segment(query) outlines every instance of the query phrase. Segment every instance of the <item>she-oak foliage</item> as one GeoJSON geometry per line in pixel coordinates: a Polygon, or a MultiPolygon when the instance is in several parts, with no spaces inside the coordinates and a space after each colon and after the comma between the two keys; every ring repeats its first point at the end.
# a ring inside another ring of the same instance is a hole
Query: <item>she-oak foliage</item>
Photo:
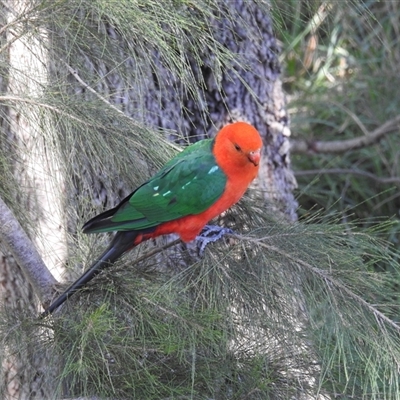
{"type": "MultiPolygon", "coordinates": [[[[171,160],[158,172],[146,182],[141,185],[115,207],[92,218],[81,227],[84,233],[101,233],[113,231],[117,232],[107,248],[85,272],[80,278],[76,281],[45,309],[43,316],[50,314],[79,289],[85,285],[106,267],[108,267],[124,254],[143,242],[165,235],[176,234],[186,243],[197,240],[208,222],[221,214],[238,202],[258,174],[263,141],[259,133],[253,126],[244,122],[236,122],[224,126],[213,139],[207,139],[188,146],[171,160]]],[[[204,245],[217,239],[223,233],[222,228],[217,228],[221,233],[213,239],[209,236],[202,239],[204,245]]]]}
{"type": "MultiPolygon", "coordinates": [[[[204,259],[193,261],[187,268],[158,270],[154,253],[136,263],[136,253],[102,276],[68,304],[63,313],[44,323],[28,307],[19,314],[4,308],[0,315],[1,359],[23,361],[26,375],[33,382],[43,376],[41,389],[51,397],[95,396],[106,398],[281,399],[323,396],[374,399],[398,399],[400,350],[399,329],[396,323],[398,297],[395,283],[399,269],[387,244],[379,240],[379,231],[343,230],[336,220],[321,223],[315,219],[291,224],[266,216],[264,207],[252,197],[240,203],[229,215],[232,228],[243,235],[214,245],[207,250],[204,259]],[[391,264],[393,273],[377,274],[371,266],[383,260],[391,264]],[[40,370],[31,368],[39,355],[47,360],[40,370]],[[376,305],[375,298],[381,299],[384,290],[387,301],[376,305]]],[[[214,40],[211,22],[215,15],[228,19],[241,18],[229,8],[215,2],[110,2],[39,1],[29,4],[20,23],[16,20],[14,33],[35,38],[37,26],[49,27],[47,40],[39,37],[59,67],[41,92],[26,94],[18,99],[1,98],[2,127],[12,124],[5,108],[18,106],[22,114],[40,123],[49,151],[60,157],[66,187],[76,189],[69,194],[66,218],[72,226],[79,225],[93,207],[88,201],[95,193],[124,191],[116,182],[120,178],[129,189],[144,180],[152,169],[170,158],[172,148],[153,132],[142,129],[142,120],[133,121],[87,90],[84,98],[76,97],[64,76],[70,59],[80,66],[78,77],[91,86],[106,89],[107,72],[116,69],[125,80],[130,73],[138,88],[137,110],[146,109],[140,98],[149,70],[159,77],[160,91],[167,82],[161,72],[167,70],[171,79],[180,80],[182,92],[189,93],[201,104],[202,86],[197,84],[185,54],[190,53],[193,61],[201,64],[205,45],[216,56],[210,66],[217,79],[222,69],[239,66],[236,58],[214,40]],[[99,59],[99,74],[84,63],[89,59],[99,59]],[[129,53],[136,69],[126,70],[124,62],[129,53]],[[127,47],[123,51],[112,34],[116,34],[127,47]],[[103,187],[92,180],[92,175],[102,176],[103,187]],[[161,66],[153,61],[154,52],[158,54],[161,66]]],[[[34,223],[15,199],[22,188],[13,185],[11,176],[0,190],[29,231],[35,233],[34,223]]],[[[84,263],[88,247],[98,247],[70,228],[71,263],[84,263]]],[[[1,144],[1,169],[11,172],[15,161],[1,144]]],[[[9,71],[1,69],[3,84],[9,71]]],[[[176,259],[187,256],[177,249],[176,259]]],[[[1,389],[5,394],[7,382],[2,382],[1,389]]]]}

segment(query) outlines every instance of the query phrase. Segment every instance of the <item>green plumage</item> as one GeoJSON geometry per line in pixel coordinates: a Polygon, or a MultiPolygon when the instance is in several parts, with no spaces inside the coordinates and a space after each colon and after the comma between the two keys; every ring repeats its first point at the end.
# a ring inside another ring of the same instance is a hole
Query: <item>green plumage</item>
{"type": "Polygon", "coordinates": [[[162,223],[177,219],[184,216],[198,214],[209,208],[224,192],[227,178],[223,171],[219,168],[212,152],[213,139],[206,139],[188,147],[172,159],[156,174],[148,181],[142,185],[126,198],[115,208],[97,216],[86,223],[83,229],[85,233],[92,233],[114,231],[121,231],[140,230],[154,227],[162,223]]]}

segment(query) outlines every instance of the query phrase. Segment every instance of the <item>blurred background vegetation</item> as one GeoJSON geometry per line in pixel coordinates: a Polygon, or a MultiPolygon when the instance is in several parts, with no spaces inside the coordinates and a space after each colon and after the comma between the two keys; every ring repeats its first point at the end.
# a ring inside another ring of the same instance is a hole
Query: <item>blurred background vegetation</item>
{"type": "MultiPolygon", "coordinates": [[[[343,140],[365,136],[398,115],[400,99],[400,76],[398,70],[400,55],[400,1],[369,1],[275,0],[272,9],[276,32],[281,44],[284,87],[288,97],[288,107],[291,118],[292,141],[307,141],[310,146],[317,141],[343,140]]],[[[344,224],[355,221],[362,226],[368,226],[388,217],[395,221],[386,231],[387,237],[394,245],[399,246],[400,172],[400,132],[398,126],[371,145],[338,153],[299,154],[293,149],[292,160],[299,186],[298,195],[300,216],[324,210],[327,215],[339,212],[344,224]]]]}

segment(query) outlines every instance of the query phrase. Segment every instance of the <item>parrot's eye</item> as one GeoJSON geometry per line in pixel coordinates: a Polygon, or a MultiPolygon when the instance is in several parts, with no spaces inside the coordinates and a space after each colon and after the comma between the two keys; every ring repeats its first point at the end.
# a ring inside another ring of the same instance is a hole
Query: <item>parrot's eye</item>
{"type": "Polygon", "coordinates": [[[239,145],[238,144],[234,144],[235,148],[237,151],[241,151],[241,149],[239,145]]]}

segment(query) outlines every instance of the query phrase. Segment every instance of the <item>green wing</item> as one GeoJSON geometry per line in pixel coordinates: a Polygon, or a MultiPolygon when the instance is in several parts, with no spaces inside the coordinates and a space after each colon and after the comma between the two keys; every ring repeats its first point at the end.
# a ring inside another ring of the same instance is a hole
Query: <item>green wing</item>
{"type": "Polygon", "coordinates": [[[224,173],[218,166],[212,153],[212,139],[206,139],[188,147],[171,160],[155,175],[124,200],[115,209],[107,211],[87,223],[84,227],[84,231],[88,233],[93,232],[122,231],[146,229],[184,216],[201,213],[211,206],[224,192],[226,181],[226,177],[224,173]]]}

